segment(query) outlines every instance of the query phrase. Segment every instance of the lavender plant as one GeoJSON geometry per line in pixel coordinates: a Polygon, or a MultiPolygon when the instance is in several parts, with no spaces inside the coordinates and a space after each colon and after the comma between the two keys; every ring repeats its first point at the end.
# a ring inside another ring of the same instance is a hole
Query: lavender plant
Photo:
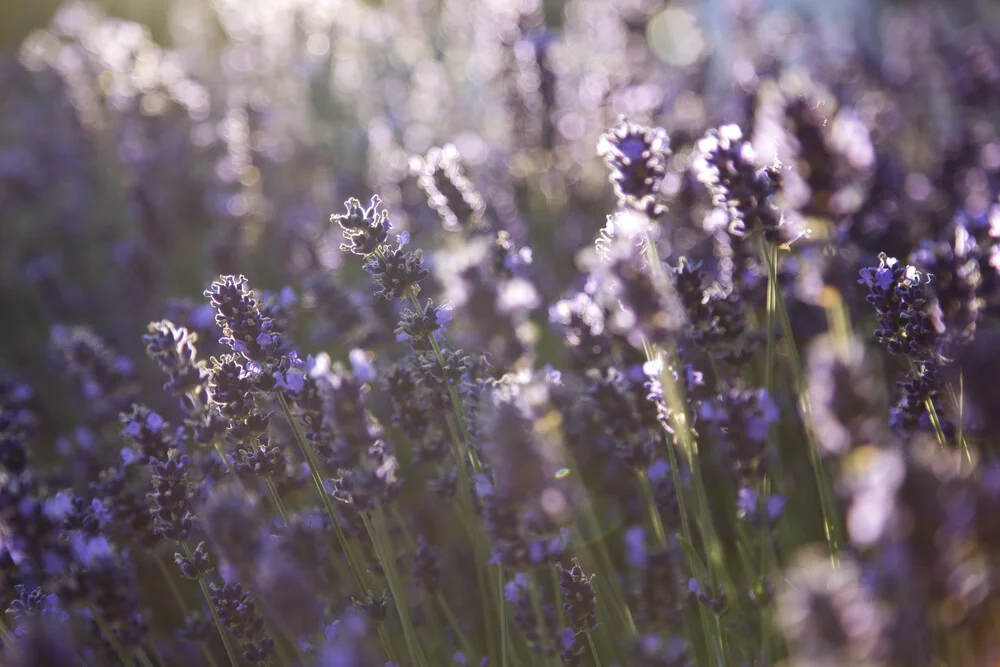
{"type": "Polygon", "coordinates": [[[436,3],[264,0],[166,3],[170,37],[73,0],[0,60],[0,300],[9,316],[0,332],[0,662],[8,665],[478,667],[689,667],[990,665],[999,658],[1000,560],[996,335],[1000,298],[1000,26],[987,8],[968,3],[842,3],[845,21],[786,12],[775,3],[576,0],[436,3]]]}

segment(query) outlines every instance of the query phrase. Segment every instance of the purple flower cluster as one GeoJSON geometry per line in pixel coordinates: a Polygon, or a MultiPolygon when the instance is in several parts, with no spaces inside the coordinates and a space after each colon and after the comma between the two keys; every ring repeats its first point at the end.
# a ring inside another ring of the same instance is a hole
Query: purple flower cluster
{"type": "Polygon", "coordinates": [[[625,1],[388,3],[383,2],[168,2],[171,48],[159,46],[152,30],[74,0],[0,59],[0,301],[9,317],[0,331],[0,660],[5,665],[429,667],[440,665],[673,667],[795,665],[992,665],[1000,654],[1000,534],[993,519],[1000,506],[1000,337],[1000,30],[985,13],[913,3],[844,3],[842,22],[771,6],[786,3],[625,1]]]}

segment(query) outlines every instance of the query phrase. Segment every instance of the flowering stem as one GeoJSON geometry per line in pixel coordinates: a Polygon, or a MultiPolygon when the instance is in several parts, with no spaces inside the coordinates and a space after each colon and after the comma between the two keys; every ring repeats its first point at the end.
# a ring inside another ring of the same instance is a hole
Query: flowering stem
{"type": "Polygon", "coordinates": [[[831,498],[831,492],[825,472],[822,467],[818,444],[816,440],[810,401],[806,392],[803,369],[795,342],[787,309],[782,293],[777,283],[777,265],[776,246],[761,239],[761,254],[767,268],[769,285],[774,285],[775,303],[787,344],[788,353],[792,364],[793,386],[798,398],[799,408],[803,417],[810,462],[813,470],[824,521],[824,529],[831,554],[836,554],[840,543],[836,509],[831,498]]]}
{"type": "Polygon", "coordinates": [[[381,508],[379,508],[370,516],[366,513],[361,514],[366,529],[386,577],[401,624],[403,628],[404,636],[411,659],[417,665],[426,665],[426,660],[421,649],[411,622],[405,598],[405,592],[398,577],[394,554],[391,548],[384,542],[388,536],[381,508]],[[373,517],[378,524],[377,529],[372,521],[373,517]]]}
{"type": "MultiPolygon", "coordinates": [[[[462,442],[465,443],[465,452],[476,473],[481,473],[482,469],[478,458],[467,444],[468,431],[465,419],[465,410],[463,402],[456,388],[449,384],[448,389],[449,394],[455,416],[457,426],[460,432],[462,442]]],[[[427,338],[443,371],[445,365],[445,361],[439,345],[432,334],[427,338]]],[[[415,293],[411,291],[410,300],[419,313],[421,307],[415,293]]]]}
{"type": "MultiPolygon", "coordinates": [[[[773,394],[774,388],[773,384],[774,376],[775,344],[776,337],[774,315],[776,307],[776,297],[777,287],[776,280],[769,280],[766,301],[766,322],[767,338],[765,372],[765,386],[768,392],[773,394]]],[[[760,235],[760,251],[763,257],[767,257],[768,267],[776,263],[776,248],[769,247],[764,237],[760,235]]]]}
{"type": "Polygon", "coordinates": [[[218,664],[213,655],[212,652],[208,646],[205,641],[198,641],[197,643],[206,659],[210,667],[218,667],[218,664]]]}
{"type": "Polygon", "coordinates": [[[242,485],[242,481],[237,474],[229,458],[225,453],[221,445],[218,441],[214,441],[213,445],[226,467],[231,476],[239,483],[242,485]]]}
{"type": "Polygon", "coordinates": [[[400,664],[397,657],[396,657],[392,647],[392,643],[385,630],[383,624],[379,623],[377,626],[380,639],[385,649],[388,659],[394,664],[400,664]]]}
{"type": "Polygon", "coordinates": [[[538,585],[533,575],[529,573],[528,578],[529,583],[528,590],[536,620],[536,630],[542,640],[543,644],[547,645],[550,640],[544,619],[544,612],[542,606],[538,585]]]}
{"type": "MultiPolygon", "coordinates": [[[[239,663],[228,636],[227,632],[222,623],[211,597],[211,593],[205,580],[204,576],[199,574],[197,578],[199,586],[212,614],[216,627],[221,639],[232,667],[238,667],[239,663]]],[[[193,554],[187,544],[183,542],[178,542],[188,559],[193,561],[193,554]]]]}
{"type": "Polygon", "coordinates": [[[507,617],[505,605],[504,586],[504,567],[498,564],[497,571],[498,611],[500,619],[501,631],[501,667],[507,667],[508,663],[508,636],[507,617]]]}
{"type": "Polygon", "coordinates": [[[146,667],[153,667],[152,662],[140,645],[137,649],[139,660],[146,667]]]}
{"type": "MultiPolygon", "coordinates": [[[[714,574],[725,580],[732,599],[738,599],[739,592],[728,573],[704,489],[698,459],[697,444],[690,429],[688,416],[680,384],[673,375],[675,351],[660,349],[651,345],[644,338],[643,345],[647,361],[660,361],[660,381],[663,388],[666,405],[671,415],[673,433],[666,429],[666,444],[684,536],[688,546],[694,548],[690,526],[688,520],[684,490],[680,478],[676,449],[679,444],[683,446],[691,473],[691,479],[694,492],[694,508],[698,517],[700,532],[708,556],[710,581],[714,585],[714,574]]],[[[653,237],[647,232],[644,247],[651,278],[657,289],[665,292],[672,289],[664,273],[653,237]]],[[[716,663],[724,666],[723,652],[724,640],[720,628],[714,637],[709,637],[711,625],[707,612],[702,605],[698,605],[698,614],[707,649],[715,654],[716,663]]],[[[693,567],[699,563],[688,553],[688,559],[693,567]]]]}
{"type": "Polygon", "coordinates": [[[964,430],[964,374],[959,372],[959,394],[957,395],[951,383],[945,381],[945,386],[948,391],[950,399],[958,415],[958,440],[969,463],[973,463],[973,457],[966,438],[964,430]]]}
{"type": "Polygon", "coordinates": [[[449,604],[446,599],[439,590],[435,597],[449,625],[459,641],[467,657],[471,660],[474,654],[474,650],[470,642],[461,628],[449,604]]]}
{"type": "Polygon", "coordinates": [[[150,640],[150,648],[157,663],[161,667],[166,667],[166,664],[164,660],[161,653],[154,643],[150,640]]]}
{"type": "MultiPolygon", "coordinates": [[[[154,559],[158,566],[170,590],[182,613],[186,615],[190,611],[182,596],[170,572],[165,564],[159,554],[155,554],[154,559]]],[[[211,667],[217,667],[217,663],[209,648],[204,641],[198,641],[197,644],[211,667]]]]}
{"type": "Polygon", "coordinates": [[[593,638],[591,630],[585,631],[592,654],[594,659],[595,667],[601,667],[602,664],[595,644],[593,638]]]}
{"type": "Polygon", "coordinates": [[[661,546],[666,545],[666,536],[658,508],[657,508],[648,476],[646,470],[640,470],[637,474],[639,484],[649,515],[657,542],[661,546]]]}
{"type": "Polygon", "coordinates": [[[109,643],[121,662],[129,667],[136,667],[131,655],[127,652],[118,639],[113,630],[107,623],[101,614],[92,604],[88,604],[88,608],[96,624],[109,643]]]}
{"type": "Polygon", "coordinates": [[[182,613],[186,614],[189,610],[174,580],[159,554],[155,554],[154,559],[157,564],[170,591],[182,613]]]}
{"type": "Polygon", "coordinates": [[[360,591],[365,589],[364,578],[355,563],[349,545],[341,527],[333,507],[332,502],[326,490],[319,472],[319,463],[311,449],[308,445],[299,429],[298,423],[291,411],[282,391],[277,390],[275,394],[286,420],[293,432],[295,440],[306,462],[318,493],[326,511],[332,522],[340,544],[353,574],[360,591]]]}
{"type": "Polygon", "coordinates": [[[270,500],[282,518],[283,521],[286,526],[290,525],[289,518],[287,512],[270,475],[265,475],[264,480],[270,500]]]}

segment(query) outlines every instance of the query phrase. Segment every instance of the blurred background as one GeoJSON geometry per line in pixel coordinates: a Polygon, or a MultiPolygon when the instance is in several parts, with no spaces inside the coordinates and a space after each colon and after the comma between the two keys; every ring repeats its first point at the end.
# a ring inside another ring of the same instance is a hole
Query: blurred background
{"type": "MultiPolygon", "coordinates": [[[[361,270],[340,265],[340,233],[327,222],[349,196],[381,195],[398,230],[410,230],[417,244],[434,251],[436,294],[455,300],[455,266],[477,262],[460,243],[461,257],[447,254],[455,232],[444,228],[419,185],[412,161],[436,146],[454,144],[463,169],[485,198],[489,216],[517,248],[531,248],[533,294],[518,327],[541,359],[557,353],[548,338],[547,309],[581,279],[575,257],[590,246],[613,202],[605,168],[596,154],[598,138],[621,114],[668,129],[676,156],[662,193],[671,206],[672,243],[682,253],[703,237],[704,196],[685,174],[693,143],[711,126],[738,122],[784,159],[772,128],[792,122],[792,99],[807,99],[827,149],[843,159],[835,177],[848,184],[834,208],[812,206],[813,228],[862,237],[870,248],[905,253],[960,208],[984,212],[1000,161],[993,126],[1000,80],[997,3],[980,0],[902,2],[775,0],[189,0],[70,2],[1,0],[0,10],[0,222],[0,365],[37,378],[54,432],[73,423],[72,399],[62,397],[59,364],[53,361],[52,327],[85,324],[126,358],[144,359],[140,338],[148,322],[166,317],[201,333],[206,357],[218,337],[201,293],[218,273],[246,273],[253,285],[297,312],[298,337],[309,352],[325,348],[335,355],[393,329],[394,315],[367,293],[348,290],[361,270]],[[971,160],[979,165],[956,191],[950,172],[971,160]]],[[[161,379],[145,361],[135,373],[154,388],[161,379]]]]}

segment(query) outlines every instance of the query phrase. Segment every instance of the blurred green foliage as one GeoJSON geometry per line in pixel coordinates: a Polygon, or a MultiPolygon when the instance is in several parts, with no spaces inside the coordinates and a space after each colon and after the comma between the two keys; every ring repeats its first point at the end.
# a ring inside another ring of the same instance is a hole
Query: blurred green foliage
{"type": "MultiPolygon", "coordinates": [[[[22,39],[34,30],[45,28],[59,7],[63,4],[63,0],[0,0],[0,52],[16,48],[22,39]]],[[[144,24],[149,27],[155,41],[161,45],[169,44],[168,16],[173,0],[98,0],[95,4],[111,15],[144,24]]]]}

